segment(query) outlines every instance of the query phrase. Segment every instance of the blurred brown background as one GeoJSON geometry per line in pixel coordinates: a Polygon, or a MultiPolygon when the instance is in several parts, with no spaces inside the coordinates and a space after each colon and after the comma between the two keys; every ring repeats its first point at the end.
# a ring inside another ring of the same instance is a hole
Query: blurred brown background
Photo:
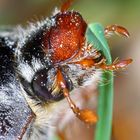
{"type": "MultiPolygon", "coordinates": [[[[114,37],[108,40],[111,47],[112,53],[113,58],[119,57],[120,59],[124,58],[128,58],[130,57],[134,59],[133,63],[130,67],[123,71],[115,74],[115,89],[114,106],[113,129],[113,140],[139,140],[140,138],[140,78],[139,70],[140,66],[140,53],[139,49],[140,45],[140,0],[75,0],[71,8],[80,12],[88,23],[93,22],[100,22],[104,26],[115,23],[121,25],[122,25],[128,29],[131,35],[130,39],[122,39],[118,37],[114,37]]],[[[55,6],[60,6],[63,0],[0,0],[0,25],[10,25],[25,24],[29,21],[36,19],[40,19],[42,17],[50,15],[55,6]]],[[[87,136],[87,140],[90,140],[89,136],[87,136]]],[[[85,133],[84,136],[89,134],[85,133]]]]}

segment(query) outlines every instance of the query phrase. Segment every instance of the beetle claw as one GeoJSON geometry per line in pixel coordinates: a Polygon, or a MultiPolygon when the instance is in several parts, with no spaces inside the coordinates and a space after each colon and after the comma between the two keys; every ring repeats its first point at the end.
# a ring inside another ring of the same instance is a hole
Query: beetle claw
{"type": "Polygon", "coordinates": [[[121,26],[117,25],[110,25],[106,27],[104,32],[105,34],[105,36],[109,36],[111,34],[116,34],[120,36],[123,36],[128,38],[130,35],[127,29],[121,26]]]}

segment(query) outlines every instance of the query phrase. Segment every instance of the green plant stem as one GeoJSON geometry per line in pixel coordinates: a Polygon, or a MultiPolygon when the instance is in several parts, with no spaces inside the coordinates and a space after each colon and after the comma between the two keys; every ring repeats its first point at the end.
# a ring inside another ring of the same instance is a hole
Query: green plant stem
{"type": "MultiPolygon", "coordinates": [[[[107,71],[102,73],[102,81],[100,85],[99,86],[98,106],[97,111],[98,109],[98,115],[99,119],[96,125],[95,135],[94,140],[110,140],[112,127],[112,119],[113,101],[113,74],[111,71],[107,71]]],[[[103,26],[97,23],[93,23],[95,24],[89,24],[86,33],[86,37],[88,42],[94,45],[92,46],[98,50],[102,50],[101,51],[104,55],[106,59],[106,62],[108,65],[112,63],[112,61],[109,47],[106,39],[104,35],[104,30],[103,26]]]]}
{"type": "Polygon", "coordinates": [[[105,73],[105,71],[102,75],[102,77],[109,80],[109,83],[104,85],[99,85],[99,89],[98,106],[98,112],[99,120],[96,125],[95,136],[94,140],[110,140],[111,136],[112,126],[112,118],[113,102],[113,74],[111,73],[105,73]]]}

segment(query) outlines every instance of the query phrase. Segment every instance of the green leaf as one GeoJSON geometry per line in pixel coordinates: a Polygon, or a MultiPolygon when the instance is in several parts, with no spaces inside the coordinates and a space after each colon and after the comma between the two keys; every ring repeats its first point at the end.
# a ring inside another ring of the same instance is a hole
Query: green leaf
{"type": "Polygon", "coordinates": [[[86,32],[86,38],[87,38],[89,43],[93,44],[93,47],[97,49],[97,50],[101,50],[105,56],[107,60],[107,63],[110,64],[111,64],[112,59],[111,61],[111,59],[110,50],[108,46],[108,44],[104,35],[104,29],[102,25],[97,23],[93,23],[95,24],[89,24],[86,32]]]}
{"type": "MultiPolygon", "coordinates": [[[[103,72],[102,77],[103,83],[99,84],[99,89],[98,106],[98,114],[99,120],[96,125],[95,136],[94,140],[110,140],[112,127],[112,119],[113,101],[113,73],[110,71],[105,71],[107,72],[103,72]],[[104,79],[105,81],[106,79],[107,83],[105,83],[104,79]]],[[[105,63],[109,64],[113,63],[112,62],[110,51],[108,44],[104,35],[104,30],[103,26],[97,23],[93,23],[95,24],[90,24],[87,29],[86,34],[87,41],[92,44],[94,45],[92,46],[98,50],[101,50],[106,58],[107,62],[105,63]]]]}

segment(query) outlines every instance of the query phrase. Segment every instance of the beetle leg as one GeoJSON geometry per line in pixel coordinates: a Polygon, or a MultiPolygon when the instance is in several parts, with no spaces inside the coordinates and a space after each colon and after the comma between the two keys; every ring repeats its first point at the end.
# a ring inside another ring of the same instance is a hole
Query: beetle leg
{"type": "Polygon", "coordinates": [[[72,2],[74,1],[72,0],[65,0],[67,1],[63,3],[61,7],[61,12],[67,11],[69,7],[70,7],[72,2]]]}
{"type": "Polygon", "coordinates": [[[86,69],[90,68],[94,66],[100,66],[101,63],[102,65],[105,61],[105,60],[102,56],[102,55],[99,56],[95,58],[91,57],[88,57],[80,60],[69,62],[67,63],[70,64],[78,64],[83,68],[81,69],[86,69]]]}
{"type": "Polygon", "coordinates": [[[110,65],[108,65],[104,63],[98,66],[96,66],[104,70],[113,70],[114,71],[125,68],[125,67],[131,63],[132,63],[132,59],[125,59],[127,60],[118,61],[120,62],[113,63],[110,65]]]}
{"type": "Polygon", "coordinates": [[[120,60],[116,59],[115,60],[111,65],[107,65],[105,62],[107,61],[105,59],[101,59],[99,62],[95,62],[95,60],[91,58],[87,58],[83,59],[79,61],[74,62],[70,62],[67,64],[77,64],[81,65],[83,69],[87,69],[91,67],[95,66],[95,68],[100,68],[104,70],[112,70],[114,71],[125,68],[126,67],[131,63],[132,63],[133,60],[132,59],[128,59],[119,61],[120,60]]]}
{"type": "Polygon", "coordinates": [[[112,34],[116,34],[121,36],[128,37],[130,36],[128,30],[125,28],[121,26],[117,25],[110,25],[106,27],[104,32],[106,37],[107,37],[112,34]]]}
{"type": "Polygon", "coordinates": [[[74,113],[75,113],[78,118],[88,124],[91,124],[96,122],[97,121],[97,117],[95,113],[93,111],[86,109],[79,109],[75,104],[70,97],[70,95],[68,89],[66,88],[66,84],[62,74],[60,70],[58,70],[57,75],[57,82],[61,89],[62,89],[63,93],[67,100],[69,104],[69,105],[74,113]]]}
{"type": "Polygon", "coordinates": [[[83,69],[86,69],[94,66],[95,64],[94,60],[89,58],[90,59],[86,58],[79,61],[73,62],[72,63],[81,65],[83,69]]]}

